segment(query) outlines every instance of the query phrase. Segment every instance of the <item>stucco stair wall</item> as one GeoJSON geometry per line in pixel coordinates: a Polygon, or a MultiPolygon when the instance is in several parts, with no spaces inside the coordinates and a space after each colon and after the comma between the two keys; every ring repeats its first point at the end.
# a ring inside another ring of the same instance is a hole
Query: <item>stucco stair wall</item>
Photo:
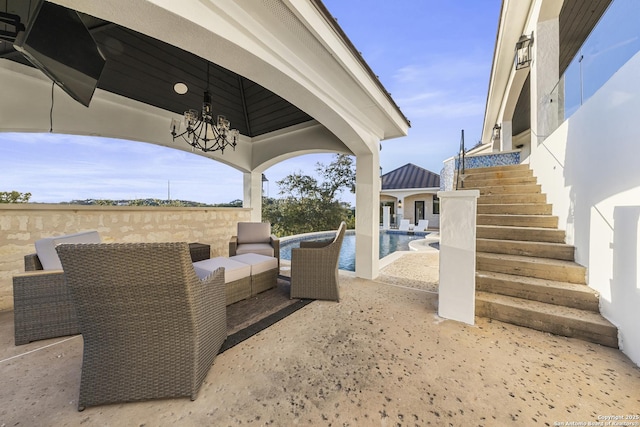
{"type": "Polygon", "coordinates": [[[599,344],[618,348],[617,328],[599,314],[599,294],[586,284],[586,268],[574,261],[575,247],[565,244],[565,231],[558,229],[558,218],[552,215],[551,207],[527,164],[486,168],[468,169],[462,178],[463,189],[477,189],[481,192],[478,201],[476,256],[476,315],[560,335],[577,338],[599,344]]]}

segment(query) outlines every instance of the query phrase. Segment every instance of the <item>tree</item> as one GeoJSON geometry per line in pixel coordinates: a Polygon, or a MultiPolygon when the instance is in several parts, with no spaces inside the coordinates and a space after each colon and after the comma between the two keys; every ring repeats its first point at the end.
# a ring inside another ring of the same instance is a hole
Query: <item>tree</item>
{"type": "Polygon", "coordinates": [[[347,204],[337,199],[345,189],[355,193],[355,171],[352,157],[342,154],[337,156],[328,166],[321,163],[316,163],[316,173],[323,179],[321,183],[314,177],[298,172],[293,173],[276,183],[280,186],[279,194],[285,197],[278,199],[269,198],[264,200],[262,216],[272,224],[274,234],[282,236],[334,229],[338,227],[341,221],[346,221],[349,228],[355,225],[353,213],[347,204]]]}
{"type": "Polygon", "coordinates": [[[32,194],[28,192],[25,193],[21,193],[17,191],[13,191],[9,192],[0,192],[0,203],[28,203],[30,198],[32,194]]]}

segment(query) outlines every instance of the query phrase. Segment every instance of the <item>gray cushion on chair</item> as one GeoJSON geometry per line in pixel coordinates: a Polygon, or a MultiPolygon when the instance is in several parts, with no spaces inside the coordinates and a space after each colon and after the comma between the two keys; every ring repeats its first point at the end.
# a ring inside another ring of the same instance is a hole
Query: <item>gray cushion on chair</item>
{"type": "MultiPolygon", "coordinates": [[[[271,234],[270,223],[248,222],[239,222],[237,225],[237,234],[238,244],[251,243],[269,243],[271,234]]],[[[273,254],[269,255],[273,257],[273,254]]]]}
{"type": "Polygon", "coordinates": [[[271,257],[274,257],[274,248],[268,243],[248,243],[244,244],[239,244],[236,251],[236,255],[251,253],[263,255],[271,257]]]}

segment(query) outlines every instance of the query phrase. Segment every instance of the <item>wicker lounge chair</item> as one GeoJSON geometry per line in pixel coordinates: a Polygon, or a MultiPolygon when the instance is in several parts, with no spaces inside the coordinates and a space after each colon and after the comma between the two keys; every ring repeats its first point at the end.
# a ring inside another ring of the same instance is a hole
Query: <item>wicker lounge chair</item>
{"type": "Polygon", "coordinates": [[[78,408],[120,402],[187,396],[194,400],[201,385],[226,337],[226,318],[224,270],[220,268],[202,281],[197,277],[191,260],[187,243],[127,243],[121,244],[64,244],[57,247],[71,294],[76,306],[80,328],[84,341],[83,359],[78,408]]]}
{"type": "Polygon", "coordinates": [[[346,224],[342,221],[333,240],[321,242],[304,241],[300,242],[300,248],[292,248],[291,263],[291,287],[290,298],[321,299],[339,301],[338,276],[338,264],[340,251],[346,228],[346,224]]]}
{"type": "Polygon", "coordinates": [[[271,224],[263,222],[239,222],[237,225],[237,236],[232,236],[229,242],[229,257],[249,253],[254,253],[277,258],[279,267],[280,263],[280,256],[279,239],[275,236],[271,234],[271,224]]]}

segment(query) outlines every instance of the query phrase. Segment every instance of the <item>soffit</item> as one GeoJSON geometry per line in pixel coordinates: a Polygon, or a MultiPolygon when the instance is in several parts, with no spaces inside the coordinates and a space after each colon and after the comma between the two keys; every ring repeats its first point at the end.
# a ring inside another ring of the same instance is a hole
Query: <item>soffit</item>
{"type": "MultiPolygon", "coordinates": [[[[106,64],[97,88],[179,114],[189,109],[201,109],[204,91],[208,88],[212,94],[212,105],[214,114],[223,114],[243,135],[254,137],[312,120],[312,117],[286,100],[251,80],[179,48],[121,26],[79,13],[106,58],[106,64]],[[184,82],[190,90],[181,96],[172,89],[176,82],[184,82]]],[[[0,11],[12,13],[21,16],[23,22],[27,22],[37,2],[21,0],[0,0],[0,11]]],[[[0,47],[0,57],[21,63],[31,65],[9,42],[1,42],[0,47]]],[[[0,30],[7,29],[6,25],[0,24],[0,30]]]]}
{"type": "Polygon", "coordinates": [[[559,38],[560,42],[559,65],[559,74],[562,75],[573,59],[580,48],[610,4],[612,0],[592,0],[588,1],[580,0],[565,0],[562,7],[559,18],[559,38]]]}

